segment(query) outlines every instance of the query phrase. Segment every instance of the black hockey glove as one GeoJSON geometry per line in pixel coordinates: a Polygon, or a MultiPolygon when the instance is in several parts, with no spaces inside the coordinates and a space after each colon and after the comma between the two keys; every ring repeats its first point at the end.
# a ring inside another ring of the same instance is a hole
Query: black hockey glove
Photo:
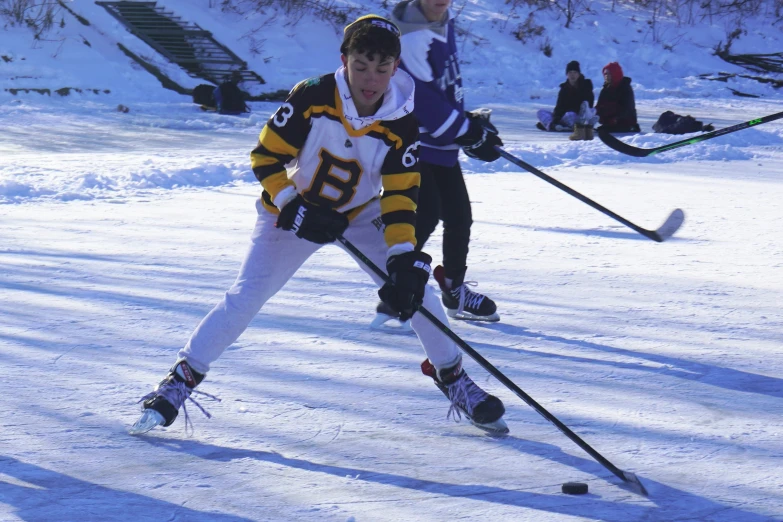
{"type": "Polygon", "coordinates": [[[500,156],[499,152],[494,148],[497,146],[502,146],[504,142],[499,138],[497,128],[489,122],[488,117],[483,117],[477,113],[465,112],[469,122],[468,129],[465,134],[455,139],[455,143],[461,146],[467,156],[487,162],[491,162],[497,160],[500,156]]]}
{"type": "Polygon", "coordinates": [[[378,292],[379,298],[400,314],[400,321],[406,321],[416,312],[423,300],[426,286],[431,270],[430,265],[432,258],[424,252],[412,251],[393,256],[387,260],[387,271],[393,283],[386,283],[378,292]]]}
{"type": "Polygon", "coordinates": [[[346,216],[334,210],[314,205],[306,201],[300,194],[282,208],[275,226],[280,229],[293,231],[296,236],[318,244],[333,243],[338,235],[342,235],[349,223],[346,216]]]}

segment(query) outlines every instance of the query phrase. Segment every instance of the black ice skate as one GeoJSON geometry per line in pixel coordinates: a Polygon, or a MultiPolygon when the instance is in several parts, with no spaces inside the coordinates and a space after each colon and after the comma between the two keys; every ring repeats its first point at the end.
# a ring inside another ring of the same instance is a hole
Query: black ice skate
{"type": "Polygon", "coordinates": [[[410,325],[410,320],[402,321],[399,320],[400,314],[394,310],[387,304],[380,300],[376,308],[376,316],[370,324],[372,330],[382,331],[392,333],[414,333],[410,325]]]}
{"type": "MultiPolygon", "coordinates": [[[[182,407],[185,415],[187,427],[189,421],[185,403],[189,398],[207,417],[211,417],[197,402],[190,397],[197,385],[204,379],[205,375],[197,372],[191,368],[184,359],[176,363],[169,373],[156,387],[152,392],[142,398],[142,415],[136,423],[129,429],[129,433],[133,435],[145,433],[157,426],[170,426],[178,416],[179,408],[182,407]]],[[[210,394],[203,394],[213,398],[210,394]]]]}
{"type": "Polygon", "coordinates": [[[468,286],[477,283],[454,280],[453,288],[449,288],[445,279],[445,270],[440,265],[435,268],[433,275],[441,288],[442,296],[442,301],[449,317],[462,320],[495,322],[500,320],[495,302],[481,293],[472,291],[468,286]]]}
{"type": "Polygon", "coordinates": [[[444,369],[438,372],[429,360],[425,359],[421,365],[423,374],[432,377],[436,385],[452,403],[446,418],[453,417],[457,422],[462,414],[475,426],[494,435],[501,435],[509,433],[509,429],[502,417],[506,411],[500,399],[487,393],[474,383],[461,367],[461,361],[453,367],[444,369]]]}

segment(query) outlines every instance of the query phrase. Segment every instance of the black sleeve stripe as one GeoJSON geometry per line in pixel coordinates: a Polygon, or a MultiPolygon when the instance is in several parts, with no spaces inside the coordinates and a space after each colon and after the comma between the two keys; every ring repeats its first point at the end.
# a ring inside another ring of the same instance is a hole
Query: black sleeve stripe
{"type": "Polygon", "coordinates": [[[402,196],[406,197],[410,199],[414,202],[418,202],[419,186],[415,186],[409,188],[405,190],[395,190],[387,191],[385,189],[381,199],[388,197],[395,196],[402,196]]]}
{"type": "Polygon", "coordinates": [[[286,171],[278,164],[274,165],[261,167],[257,167],[253,169],[253,173],[258,181],[261,182],[270,176],[274,175],[281,172],[286,171]]]}
{"type": "Polygon", "coordinates": [[[259,143],[253,150],[251,154],[255,154],[263,156],[267,156],[275,158],[283,164],[290,162],[294,157],[288,154],[284,154],[273,152],[266,148],[263,144],[259,143]]]}
{"type": "Polygon", "coordinates": [[[264,190],[261,197],[264,204],[269,205],[267,206],[272,207],[276,208],[272,201],[270,194],[265,190],[264,190]]]}
{"type": "Polygon", "coordinates": [[[396,211],[382,214],[382,220],[384,224],[388,226],[394,224],[401,224],[399,223],[409,224],[415,227],[416,221],[416,213],[413,211],[406,210],[404,211],[396,211]]]}

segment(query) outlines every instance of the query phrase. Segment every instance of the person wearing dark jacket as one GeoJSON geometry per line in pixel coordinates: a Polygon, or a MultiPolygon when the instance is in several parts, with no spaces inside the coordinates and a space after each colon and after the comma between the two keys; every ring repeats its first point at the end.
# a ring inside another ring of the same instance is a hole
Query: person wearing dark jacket
{"type": "Polygon", "coordinates": [[[231,75],[214,90],[214,98],[217,110],[220,114],[237,115],[246,112],[249,110],[245,102],[245,93],[237,86],[241,80],[241,76],[238,71],[234,71],[231,75]]]}
{"type": "Polygon", "coordinates": [[[579,62],[574,60],[567,64],[566,71],[567,81],[561,84],[556,104],[554,111],[542,109],[537,112],[539,122],[536,126],[542,130],[552,131],[557,130],[574,130],[574,135],[570,136],[572,140],[583,139],[592,139],[592,125],[596,123],[595,113],[592,109],[594,104],[593,83],[582,75],[579,62]],[[588,138],[586,130],[589,126],[590,133],[588,138]]]}
{"type": "Polygon", "coordinates": [[[638,123],[633,90],[631,86],[631,78],[625,76],[621,67],[618,62],[611,62],[602,69],[605,82],[600,94],[596,107],[602,129],[611,132],[641,132],[638,123]]]}

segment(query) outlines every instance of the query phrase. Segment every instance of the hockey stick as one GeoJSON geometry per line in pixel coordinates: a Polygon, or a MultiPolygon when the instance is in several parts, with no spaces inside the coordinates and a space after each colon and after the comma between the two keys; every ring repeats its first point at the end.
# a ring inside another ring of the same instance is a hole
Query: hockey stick
{"type": "Polygon", "coordinates": [[[621,141],[612,135],[608,131],[598,128],[598,134],[601,141],[612,149],[631,156],[638,157],[645,157],[688,145],[697,143],[768,122],[783,118],[783,112],[773,114],[742,123],[700,135],[695,137],[654,148],[647,149],[636,147],[621,141]]]}
{"type": "MultiPolygon", "coordinates": [[[[419,306],[418,311],[434,325],[444,333],[466,353],[487,371],[541,415],[608,470],[621,479],[633,489],[644,496],[649,494],[634,473],[625,471],[617,467],[600,454],[520,388],[512,381],[485,359],[423,306],[419,306]]],[[[338,236],[336,240],[341,243],[355,256],[387,283],[392,283],[391,278],[360,251],[350,242],[342,236],[338,236]]]]}
{"type": "Polygon", "coordinates": [[[623,224],[642,235],[657,242],[662,242],[672,236],[680,227],[684,220],[684,212],[680,209],[675,209],[657,230],[649,230],[642,228],[562,183],[525,162],[509,153],[497,146],[496,148],[500,155],[518,166],[553,185],[608,216],[623,224]]]}

